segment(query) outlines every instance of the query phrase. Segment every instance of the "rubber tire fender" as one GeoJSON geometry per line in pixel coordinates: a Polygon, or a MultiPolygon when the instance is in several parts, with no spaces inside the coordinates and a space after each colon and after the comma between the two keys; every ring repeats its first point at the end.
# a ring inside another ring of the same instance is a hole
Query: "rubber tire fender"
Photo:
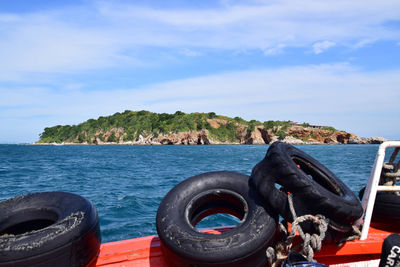
{"type": "Polygon", "coordinates": [[[101,242],[99,221],[96,208],[86,199],[78,195],[64,192],[43,192],[19,196],[0,202],[0,266],[85,266],[97,256],[101,242]]]}
{"type": "Polygon", "coordinates": [[[382,249],[381,258],[379,263],[379,267],[394,266],[399,266],[400,264],[400,237],[397,233],[393,233],[385,238],[383,243],[382,245],[382,249]]]}
{"type": "Polygon", "coordinates": [[[159,206],[156,218],[157,231],[162,243],[163,250],[172,265],[187,266],[266,266],[265,248],[274,240],[277,227],[277,216],[272,215],[262,206],[262,202],[255,190],[249,186],[249,176],[233,172],[222,171],[205,173],[188,178],[177,185],[166,195],[159,206]],[[228,213],[236,216],[242,220],[235,228],[217,235],[202,232],[194,227],[202,218],[215,213],[228,213]]]}
{"type": "MultiPolygon", "coordinates": [[[[379,224],[383,226],[384,224],[392,226],[395,225],[400,225],[400,196],[392,192],[377,192],[372,216],[371,221],[379,224]]],[[[359,193],[359,198],[362,199],[365,190],[364,186],[359,193]]]]}
{"type": "Polygon", "coordinates": [[[338,226],[348,226],[362,216],[363,210],[360,202],[351,190],[333,173],[327,168],[309,155],[293,146],[282,142],[274,142],[269,148],[264,159],[253,168],[251,176],[251,181],[256,187],[260,195],[285,219],[292,223],[293,219],[289,206],[287,193],[290,192],[293,197],[293,203],[297,216],[308,214],[320,214],[330,219],[332,223],[338,226]],[[278,189],[275,184],[279,184],[282,188],[278,189]]]}

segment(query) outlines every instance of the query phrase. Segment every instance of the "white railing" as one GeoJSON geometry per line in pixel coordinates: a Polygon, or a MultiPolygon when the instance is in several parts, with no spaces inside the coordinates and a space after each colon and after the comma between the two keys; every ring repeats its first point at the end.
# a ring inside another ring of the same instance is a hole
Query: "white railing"
{"type": "Polygon", "coordinates": [[[390,142],[385,142],[380,145],[378,150],[372,170],[362,200],[362,205],[364,212],[362,217],[357,221],[356,225],[361,225],[363,216],[364,220],[364,222],[362,230],[360,239],[363,240],[367,239],[373,211],[376,195],[378,191],[400,191],[400,186],[392,185],[394,186],[387,186],[379,185],[382,169],[384,163],[385,153],[387,148],[396,147],[400,147],[400,141],[388,141],[390,142]]]}

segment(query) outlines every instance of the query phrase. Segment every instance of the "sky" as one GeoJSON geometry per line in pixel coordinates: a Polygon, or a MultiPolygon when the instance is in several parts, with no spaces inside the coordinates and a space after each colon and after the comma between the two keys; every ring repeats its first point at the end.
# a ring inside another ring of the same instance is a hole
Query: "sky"
{"type": "Polygon", "coordinates": [[[279,1],[249,0],[245,1],[217,0],[190,1],[172,0],[135,1],[55,0],[14,0],[0,2],[0,143],[29,143],[37,141],[44,128],[59,125],[75,125],[90,119],[130,110],[173,113],[179,110],[185,112],[211,112],[232,117],[238,116],[248,120],[285,120],[330,126],[364,137],[382,136],[394,140],[400,140],[400,1],[396,0],[327,0],[279,1]]]}

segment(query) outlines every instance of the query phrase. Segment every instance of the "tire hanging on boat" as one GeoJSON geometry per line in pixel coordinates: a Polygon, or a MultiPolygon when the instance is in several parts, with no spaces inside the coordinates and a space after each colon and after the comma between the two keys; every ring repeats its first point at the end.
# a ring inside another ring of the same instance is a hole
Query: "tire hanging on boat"
{"type": "MultiPolygon", "coordinates": [[[[379,226],[384,226],[386,225],[391,227],[400,225],[400,196],[394,192],[377,192],[372,215],[371,221],[374,223],[379,224],[379,226]]],[[[365,187],[364,187],[359,191],[359,196],[360,200],[363,198],[365,187]]]]}
{"type": "Polygon", "coordinates": [[[328,169],[316,160],[307,154],[293,146],[282,142],[275,142],[270,146],[264,159],[253,168],[250,180],[255,186],[262,197],[285,219],[290,222],[294,220],[290,210],[288,200],[288,191],[292,194],[294,207],[297,215],[299,216],[307,214],[321,214],[328,218],[337,226],[343,226],[343,230],[362,216],[363,210],[360,202],[351,190],[334,174],[328,169]],[[276,188],[276,184],[281,185],[280,189],[276,188]]]}
{"type": "Polygon", "coordinates": [[[384,239],[384,241],[382,245],[382,249],[381,258],[379,263],[379,267],[396,266],[400,266],[400,237],[397,233],[393,233],[384,239]]]}
{"type": "Polygon", "coordinates": [[[266,266],[265,248],[273,241],[277,227],[277,217],[265,209],[255,189],[249,187],[249,177],[243,174],[222,171],[220,172],[210,172],[194,176],[185,180],[173,188],[164,198],[159,206],[156,219],[157,231],[162,243],[163,252],[173,266],[208,266],[266,266]],[[234,228],[220,234],[211,234],[202,232],[195,228],[196,224],[204,218],[215,213],[225,213],[233,215],[242,221],[234,228]]]}
{"type": "Polygon", "coordinates": [[[0,202],[0,266],[85,266],[96,258],[98,253],[101,241],[98,215],[96,209],[87,199],[75,194],[63,192],[43,192],[19,196],[0,202]]]}

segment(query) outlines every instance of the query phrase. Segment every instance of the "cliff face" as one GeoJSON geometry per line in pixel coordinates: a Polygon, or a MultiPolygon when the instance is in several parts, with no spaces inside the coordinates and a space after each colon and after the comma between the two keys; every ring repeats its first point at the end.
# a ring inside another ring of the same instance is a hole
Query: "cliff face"
{"type": "MultiPolygon", "coordinates": [[[[202,131],[194,131],[184,132],[165,134],[158,135],[157,137],[152,134],[145,137],[140,134],[137,141],[127,141],[125,143],[122,136],[118,143],[123,144],[146,145],[206,145],[211,144],[210,140],[208,136],[208,130],[202,131]]],[[[97,144],[106,144],[109,142],[103,142],[97,139],[97,144]]]]}
{"type": "MultiPolygon", "coordinates": [[[[252,129],[244,125],[237,124],[237,128],[236,133],[240,141],[236,142],[223,142],[214,140],[209,130],[193,131],[163,134],[156,135],[150,134],[146,136],[140,135],[137,141],[124,141],[124,132],[120,129],[113,129],[105,134],[107,140],[101,141],[98,137],[95,144],[123,144],[146,145],[197,145],[220,144],[256,144],[254,145],[270,144],[277,141],[280,141],[292,144],[378,144],[388,140],[380,137],[364,138],[360,138],[353,134],[342,131],[330,130],[308,127],[296,126],[290,127],[284,130],[285,136],[282,140],[277,133],[280,129],[277,127],[270,129],[265,129],[263,125],[256,126],[252,129]],[[118,138],[118,142],[108,142],[107,137],[112,135],[113,131],[118,138]]],[[[221,119],[209,119],[208,121],[212,128],[218,129],[222,125],[226,125],[228,121],[221,119]]]]}
{"type": "Polygon", "coordinates": [[[316,128],[318,129],[307,127],[301,127],[295,126],[297,127],[292,127],[287,129],[287,133],[295,138],[299,139],[305,142],[315,143],[332,144],[345,144],[349,143],[349,140],[353,140],[357,138],[355,134],[343,132],[344,131],[338,131],[322,129],[316,128]]]}

